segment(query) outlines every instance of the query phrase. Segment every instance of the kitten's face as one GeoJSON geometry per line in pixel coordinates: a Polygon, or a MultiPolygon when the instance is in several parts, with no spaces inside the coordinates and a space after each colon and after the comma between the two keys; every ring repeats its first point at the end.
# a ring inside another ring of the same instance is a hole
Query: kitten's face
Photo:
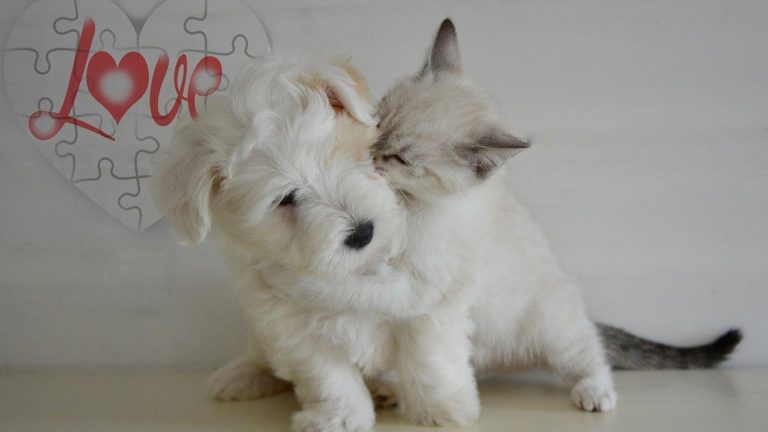
{"type": "Polygon", "coordinates": [[[462,74],[455,31],[452,24],[447,19],[440,28],[430,55],[423,69],[415,77],[403,80],[382,98],[378,108],[380,139],[374,147],[376,168],[397,188],[421,199],[428,199],[462,191],[482,181],[507,159],[528,145],[506,132],[501,127],[493,106],[483,92],[462,74]]]}
{"type": "Polygon", "coordinates": [[[377,167],[396,187],[417,197],[426,197],[450,194],[466,189],[484,178],[489,172],[479,159],[472,157],[480,151],[477,144],[485,137],[496,133],[494,124],[495,116],[492,108],[481,91],[460,75],[444,76],[437,80],[432,74],[424,74],[400,83],[381,100],[378,110],[381,137],[374,149],[377,167]]]}

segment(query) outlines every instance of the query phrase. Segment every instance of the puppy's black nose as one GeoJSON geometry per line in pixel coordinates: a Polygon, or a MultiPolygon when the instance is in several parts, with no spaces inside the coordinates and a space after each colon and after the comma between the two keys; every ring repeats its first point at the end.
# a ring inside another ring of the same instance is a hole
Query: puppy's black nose
{"type": "Polygon", "coordinates": [[[358,224],[345,240],[344,244],[349,247],[355,249],[362,249],[370,243],[372,239],[374,231],[374,225],[372,221],[367,221],[358,224]]]}

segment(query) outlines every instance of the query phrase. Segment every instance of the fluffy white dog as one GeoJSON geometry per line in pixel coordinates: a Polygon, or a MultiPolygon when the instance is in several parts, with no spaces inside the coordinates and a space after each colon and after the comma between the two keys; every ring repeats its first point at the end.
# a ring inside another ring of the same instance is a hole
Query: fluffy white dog
{"type": "Polygon", "coordinates": [[[229,95],[209,98],[206,109],[195,121],[185,120],[177,128],[169,154],[159,168],[152,188],[159,208],[187,244],[201,241],[211,229],[236,275],[237,293],[245,310],[253,339],[246,354],[221,369],[212,378],[217,398],[240,399],[264,396],[288,389],[292,382],[302,409],[292,420],[296,431],[367,430],[374,425],[374,407],[362,376],[374,376],[393,367],[395,352],[392,331],[380,317],[409,313],[409,284],[396,272],[390,271],[387,262],[400,253],[405,220],[403,212],[387,182],[374,172],[369,149],[377,138],[365,83],[360,74],[344,62],[324,63],[270,57],[258,60],[243,72],[229,95]]]}

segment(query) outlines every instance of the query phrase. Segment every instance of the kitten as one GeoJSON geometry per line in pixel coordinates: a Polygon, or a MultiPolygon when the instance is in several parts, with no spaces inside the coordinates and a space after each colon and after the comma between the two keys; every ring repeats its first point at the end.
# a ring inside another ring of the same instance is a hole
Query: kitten
{"type": "MultiPolygon", "coordinates": [[[[507,171],[501,168],[508,159],[527,148],[528,144],[505,131],[492,105],[484,93],[463,75],[455,28],[448,19],[441,26],[424,67],[414,78],[400,82],[380,101],[379,112],[381,137],[375,147],[375,163],[380,172],[403,194],[411,226],[422,230],[437,226],[443,227],[434,235],[452,235],[467,261],[460,263],[472,273],[470,319],[475,328],[472,337],[472,364],[479,371],[511,368],[521,364],[545,364],[573,383],[572,399],[577,406],[588,411],[612,410],[616,402],[610,369],[595,326],[586,316],[581,293],[560,267],[541,233],[525,209],[510,196],[507,171]]],[[[446,255],[446,250],[434,251],[427,244],[416,253],[446,255]]]]}
{"type": "MultiPolygon", "coordinates": [[[[610,371],[610,364],[623,368],[665,368],[710,367],[724,360],[742,338],[737,329],[729,332],[710,344],[688,349],[666,346],[638,338],[619,329],[602,325],[597,328],[587,317],[581,294],[574,282],[562,271],[554,254],[529,214],[510,194],[510,177],[504,163],[529,145],[506,131],[487,96],[463,74],[455,29],[450,20],[444,20],[423,68],[412,78],[403,80],[383,97],[378,108],[380,137],[374,149],[376,167],[400,192],[409,217],[408,245],[401,263],[422,255],[431,256],[434,262],[450,262],[465,269],[463,279],[468,285],[469,327],[475,327],[471,337],[471,364],[478,372],[508,370],[524,365],[546,365],[573,384],[572,397],[575,404],[586,411],[611,410],[617,402],[610,371]],[[607,340],[609,363],[598,333],[607,340]]],[[[400,392],[407,408],[413,393],[406,376],[406,391],[400,392]]],[[[457,270],[446,268],[444,272],[452,276],[457,270]]]]}

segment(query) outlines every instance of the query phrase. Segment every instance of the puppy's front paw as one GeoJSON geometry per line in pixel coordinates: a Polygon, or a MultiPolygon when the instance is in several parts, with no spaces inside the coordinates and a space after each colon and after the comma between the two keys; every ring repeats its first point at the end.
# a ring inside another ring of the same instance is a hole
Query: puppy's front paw
{"type": "Polygon", "coordinates": [[[217,399],[225,401],[256,399],[273,395],[291,389],[291,384],[272,375],[270,371],[245,358],[240,358],[232,361],[215,372],[209,377],[208,382],[210,393],[217,399]]]}
{"type": "Polygon", "coordinates": [[[405,414],[412,421],[419,424],[430,426],[444,426],[455,425],[459,426],[471,424],[478,420],[480,409],[480,403],[476,392],[472,391],[467,391],[453,397],[437,400],[427,400],[415,402],[405,406],[405,414]]]}
{"type": "Polygon", "coordinates": [[[588,377],[579,381],[572,390],[571,394],[571,398],[575,405],[584,411],[597,412],[608,411],[614,408],[616,404],[617,396],[610,381],[600,377],[588,377]]]}
{"type": "Polygon", "coordinates": [[[393,388],[383,380],[375,379],[366,383],[376,410],[390,410],[395,409],[398,405],[398,398],[393,388]]]}
{"type": "Polygon", "coordinates": [[[346,411],[342,409],[331,409],[318,408],[303,410],[294,414],[292,418],[292,432],[364,432],[369,430],[373,427],[375,418],[372,410],[369,412],[360,412],[346,411]]]}

